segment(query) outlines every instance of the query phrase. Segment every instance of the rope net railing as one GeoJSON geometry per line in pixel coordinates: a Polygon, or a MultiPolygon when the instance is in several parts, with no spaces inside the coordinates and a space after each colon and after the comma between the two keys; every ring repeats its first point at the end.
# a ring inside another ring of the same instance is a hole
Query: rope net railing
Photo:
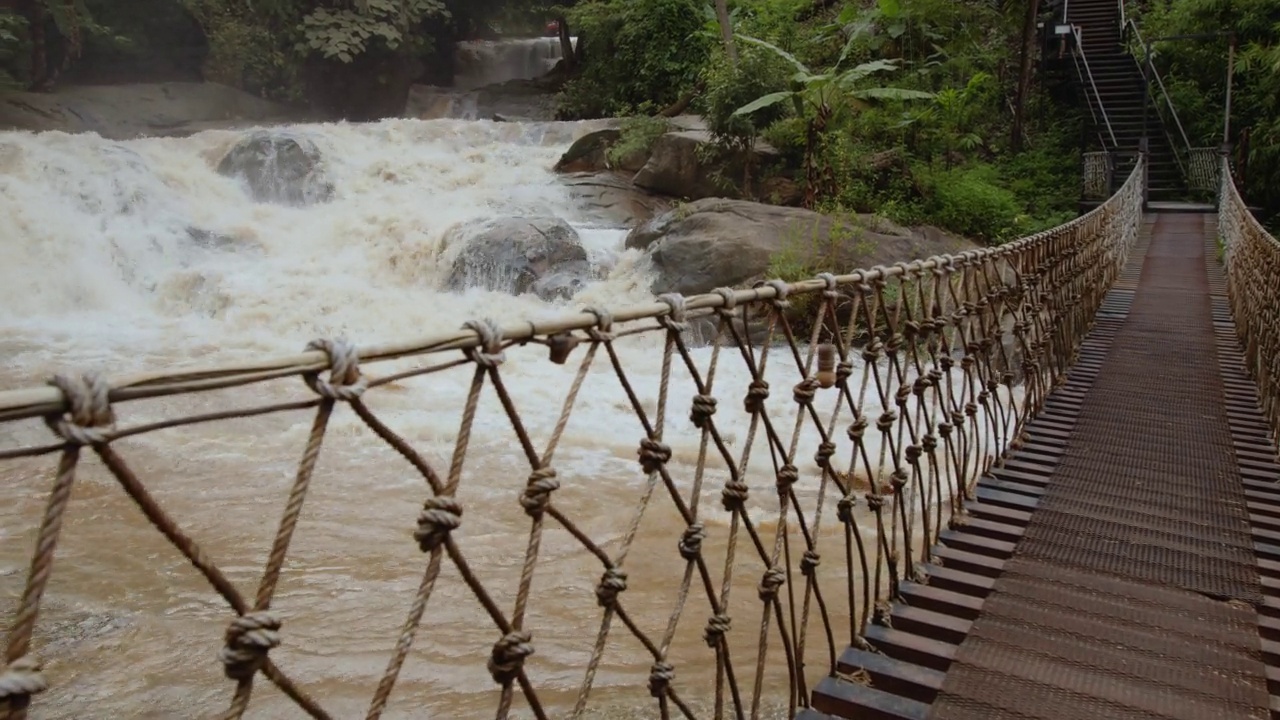
{"type": "Polygon", "coordinates": [[[1082,156],[1083,170],[1083,198],[1087,200],[1099,200],[1107,198],[1111,189],[1112,178],[1114,171],[1114,159],[1112,153],[1108,151],[1084,152],[1082,156]]]}
{"type": "Polygon", "coordinates": [[[1187,176],[1188,188],[1194,192],[1208,193],[1210,197],[1219,190],[1220,186],[1221,149],[1216,147],[1196,147],[1188,149],[1187,176]]]}
{"type": "MultiPolygon", "coordinates": [[[[416,504],[385,520],[390,534],[421,553],[399,623],[380,634],[389,650],[361,712],[369,719],[384,716],[409,664],[428,655],[444,630],[432,618],[466,604],[473,612],[465,630],[495,686],[496,717],[585,717],[607,653],[624,647],[628,663],[642,665],[639,698],[661,717],[793,717],[820,678],[837,673],[835,658],[883,616],[902,583],[916,579],[941,530],[960,522],[978,478],[999,462],[1066,372],[1138,234],[1143,194],[1141,162],[1117,194],[1089,214],[1050,230],[997,247],[787,284],[779,280],[692,297],[666,294],[650,305],[502,326],[484,320],[419,342],[358,349],[343,340],[316,340],[300,355],[237,365],[146,374],[109,381],[96,374],[56,376],[48,386],[0,393],[0,426],[43,423],[52,438],[0,446],[0,463],[56,464],[38,527],[23,537],[34,546],[5,645],[0,705],[15,720],[73,678],[40,658],[38,621],[53,595],[50,583],[79,475],[98,471],[105,489],[115,484],[229,608],[219,659],[230,685],[220,718],[242,718],[262,677],[311,718],[343,717],[306,681],[290,648],[290,605],[278,590],[297,570],[287,563],[305,521],[304,504],[329,482],[317,468],[342,415],[395,455],[400,468],[418,479],[416,504]],[[224,549],[201,541],[137,444],[159,433],[254,422],[287,412],[312,414],[300,457],[281,497],[264,497],[261,504],[284,502],[259,575],[216,561],[224,549]],[[604,384],[617,394],[616,415],[635,429],[631,472],[602,461],[584,471],[567,460],[576,409],[604,384]],[[566,602],[572,591],[539,583],[552,541],[592,561],[595,616],[576,627],[542,627],[539,603],[566,602]],[[457,432],[431,444],[385,417],[378,402],[409,383],[443,377],[428,413],[457,418],[457,432]],[[521,549],[500,583],[472,547],[488,512],[508,511],[524,519],[521,549]],[[513,366],[557,365],[567,386],[553,411],[530,407],[509,379],[513,366]],[[645,555],[664,557],[674,579],[660,611],[629,604],[645,555]],[[131,417],[147,401],[233,392],[227,408],[131,417]],[[538,645],[584,635],[571,692],[538,645]],[[468,489],[514,473],[523,480],[487,503],[464,502],[468,489]],[[642,538],[641,525],[662,506],[680,528],[655,545],[642,538]],[[576,491],[589,497],[616,483],[631,497],[624,506],[568,502],[576,491]],[[473,447],[481,436],[498,437],[511,454],[491,462],[473,447]],[[658,366],[655,383],[642,388],[633,365],[648,357],[658,366]],[[307,395],[275,402],[264,388],[283,384],[307,395]],[[694,323],[713,329],[709,344],[690,342],[694,323]]],[[[214,657],[194,654],[185,663],[213,674],[214,657]]],[[[623,693],[611,680],[607,698],[623,693]]]]}
{"type": "Polygon", "coordinates": [[[1218,228],[1222,245],[1229,299],[1234,322],[1244,353],[1245,365],[1259,386],[1261,403],[1274,431],[1280,432],[1280,244],[1253,215],[1237,189],[1228,159],[1219,158],[1220,190],[1218,228]]]}

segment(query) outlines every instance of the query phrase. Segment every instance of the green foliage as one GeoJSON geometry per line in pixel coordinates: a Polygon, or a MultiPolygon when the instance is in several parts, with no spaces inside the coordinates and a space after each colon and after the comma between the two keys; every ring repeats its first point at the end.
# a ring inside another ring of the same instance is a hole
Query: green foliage
{"type": "Polygon", "coordinates": [[[20,89],[23,85],[23,81],[30,69],[25,67],[29,52],[28,24],[26,19],[7,10],[0,10],[0,89],[20,89]]]}
{"type": "Polygon", "coordinates": [[[412,33],[412,29],[426,18],[448,13],[441,0],[364,0],[361,7],[332,9],[324,7],[317,8],[301,19],[302,40],[297,47],[299,53],[318,52],[322,57],[348,63],[376,46],[394,52],[406,45],[411,51],[423,52],[428,38],[420,34],[412,33]]]}
{"type": "Polygon", "coordinates": [[[1247,176],[1244,190],[1250,201],[1263,207],[1264,215],[1280,215],[1280,31],[1274,0],[1153,0],[1139,20],[1145,38],[1210,33],[1215,37],[1158,42],[1154,46],[1153,62],[1159,70],[1193,146],[1215,146],[1221,143],[1227,81],[1228,33],[1233,33],[1239,47],[1232,90],[1232,143],[1242,142],[1244,131],[1248,132],[1247,176]]]}
{"type": "Polygon", "coordinates": [[[772,54],[750,46],[745,46],[740,49],[738,63],[731,63],[723,51],[715,52],[702,74],[704,90],[699,99],[699,108],[713,137],[727,145],[746,146],[763,130],[784,117],[787,109],[781,106],[767,107],[751,113],[737,113],[738,109],[763,95],[786,87],[790,73],[788,66],[772,54]]]}
{"type": "Polygon", "coordinates": [[[648,154],[657,140],[671,128],[666,119],[646,116],[633,116],[624,119],[619,126],[620,135],[618,141],[608,148],[605,154],[608,164],[612,167],[620,166],[629,158],[648,154]]]}
{"type": "Polygon", "coordinates": [[[713,41],[703,33],[704,20],[700,2],[696,0],[606,0],[576,6],[569,15],[570,26],[587,38],[586,62],[580,74],[568,83],[560,98],[559,116],[568,119],[653,113],[674,103],[684,93],[691,89],[708,58],[713,41]]]}
{"type": "Polygon", "coordinates": [[[976,164],[968,167],[952,169],[931,174],[926,181],[928,198],[925,207],[928,217],[942,227],[979,241],[994,244],[1020,236],[1029,223],[1023,205],[1012,191],[1001,185],[999,173],[995,166],[976,164]]]}

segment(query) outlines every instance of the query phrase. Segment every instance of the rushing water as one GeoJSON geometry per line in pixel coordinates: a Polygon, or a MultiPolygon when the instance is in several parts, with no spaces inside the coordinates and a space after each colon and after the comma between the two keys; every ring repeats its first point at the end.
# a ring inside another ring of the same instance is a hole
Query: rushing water
{"type": "MultiPolygon", "coordinates": [[[[367,344],[454,329],[468,318],[532,319],[587,305],[614,307],[649,300],[646,261],[621,247],[626,229],[590,221],[548,168],[587,124],[392,120],[366,125],[315,125],[290,128],[317,143],[336,191],[331,201],[305,208],[253,203],[240,185],[213,170],[241,133],[210,131],[187,138],[110,142],[93,135],[0,134],[0,253],[0,388],[35,385],[59,370],[100,369],[115,373],[294,353],[312,338],[342,336],[367,344]],[[566,304],[484,291],[446,292],[441,289],[461,227],[480,218],[552,214],[573,222],[604,276],[566,304]]],[[[230,696],[215,655],[230,612],[92,460],[87,460],[73,499],[36,642],[53,687],[34,704],[38,718],[205,717],[230,696]]],[[[341,718],[359,715],[384,667],[424,565],[410,532],[426,492],[423,480],[344,410],[332,423],[274,607],[285,619],[284,644],[271,656],[341,718]]],[[[311,421],[308,413],[294,412],[152,433],[116,445],[168,510],[246,592],[252,595],[311,421]]],[[[634,456],[643,431],[606,362],[596,363],[555,458],[562,485],[555,502],[607,551],[615,555],[645,486],[634,456]]],[[[496,698],[483,664],[498,634],[453,570],[445,570],[387,716],[469,718],[492,714],[496,698]]],[[[468,510],[456,537],[500,606],[509,614],[530,526],[516,499],[530,471],[498,402],[486,392],[476,422],[459,494],[468,510]]],[[[568,716],[601,620],[594,593],[602,566],[563,530],[552,526],[544,540],[528,620],[538,652],[526,665],[553,717],[568,716]]],[[[372,390],[366,398],[377,413],[443,469],[455,441],[469,373],[463,368],[372,390]]],[[[646,633],[660,641],[685,568],[674,546],[684,525],[660,488],[624,566],[631,576],[623,604],[646,633]]],[[[19,595],[55,460],[45,457],[0,463],[0,609],[8,613],[19,595]]],[[[656,711],[644,687],[652,660],[615,620],[586,717],[649,717],[656,711]]],[[[546,362],[545,350],[532,346],[510,351],[502,372],[539,450],[546,444],[574,369],[546,362]]],[[[127,404],[118,410],[127,425],[212,409],[309,396],[295,379],[258,388],[127,404]]],[[[696,582],[670,652],[682,693],[705,702],[714,657],[700,638],[711,607],[696,582]]],[[[739,682],[749,694],[761,613],[754,589],[764,565],[742,544],[733,598],[739,682]]],[[[687,416],[694,386],[678,368],[666,423],[679,484],[687,497],[699,443],[687,416]]],[[[618,342],[627,374],[650,413],[657,403],[661,339],[641,336],[618,342]]],[[[721,424],[736,453],[743,448],[746,416],[738,405],[749,378],[737,356],[728,354],[716,389],[726,400],[721,424]]],[[[711,534],[706,551],[718,578],[729,525],[717,498],[726,476],[722,466],[706,478],[699,507],[711,534]]],[[[764,446],[752,457],[757,479],[751,512],[763,520],[776,508],[764,446]]],[[[260,681],[251,717],[297,717],[281,694],[260,681]]],[[[47,430],[35,422],[0,425],[1,446],[47,441],[47,430]]],[[[776,635],[766,694],[776,706],[782,675],[776,635]]],[[[784,389],[769,404],[784,429],[791,426],[794,406],[784,389]]],[[[842,617],[840,562],[832,547],[832,612],[842,617]]],[[[780,354],[773,362],[782,389],[799,379],[780,354]]],[[[812,509],[818,486],[807,464],[800,497],[812,509]]],[[[814,635],[811,683],[821,674],[826,650],[814,635]]],[[[816,440],[806,436],[799,455],[811,458],[816,440]]],[[[705,367],[710,349],[694,353],[705,367]]]]}
{"type": "MultiPolygon", "coordinates": [[[[252,202],[244,187],[214,170],[243,132],[211,131],[188,137],[111,142],[92,135],[0,133],[0,381],[0,391],[41,383],[56,371],[99,369],[114,375],[148,369],[232,362],[297,351],[314,338],[343,336],[364,345],[452,330],[469,318],[527,321],[590,305],[611,308],[650,301],[647,260],[621,247],[627,230],[592,218],[549,170],[568,144],[598,124],[401,119],[363,125],[329,124],[287,128],[318,146],[335,193],[330,201],[302,208],[252,202]],[[519,215],[558,216],[574,225],[601,277],[564,303],[473,289],[453,293],[441,289],[469,226],[480,220],[519,215]]],[[[34,718],[180,718],[212,716],[231,694],[216,657],[231,611],[149,524],[93,458],[83,461],[34,644],[52,685],[33,705],[34,718]]],[[[425,564],[411,535],[427,489],[422,477],[341,407],[331,424],[272,609],[284,619],[283,642],[270,656],[337,717],[361,717],[392,650],[425,564]]],[[[312,421],[311,412],[286,412],[149,433],[114,443],[158,500],[248,596],[253,595],[312,421]]],[[[647,488],[635,454],[644,430],[603,353],[590,372],[553,460],[561,483],[555,504],[616,561],[647,488]]],[[[492,715],[498,700],[484,663],[499,632],[447,562],[385,717],[479,718],[492,715]]],[[[517,500],[530,468],[501,405],[487,388],[477,413],[458,493],[466,514],[454,536],[495,602],[510,616],[531,527],[517,500]]],[[[603,565],[566,531],[550,522],[542,540],[526,621],[537,650],[525,666],[550,717],[570,717],[603,617],[594,593],[603,565]]],[[[622,606],[648,637],[661,644],[686,572],[675,543],[686,526],[662,487],[653,492],[623,566],[629,575],[622,606]]],[[[444,474],[457,441],[471,370],[461,367],[376,388],[364,396],[371,408],[444,474]]],[[[0,609],[8,618],[20,594],[56,459],[47,456],[0,462],[0,609]]],[[[678,491],[696,502],[709,536],[703,547],[718,592],[731,525],[718,497],[729,473],[713,459],[698,494],[692,493],[701,437],[687,417],[695,386],[677,362],[664,421],[678,491]]],[[[500,371],[539,453],[546,447],[584,348],[565,366],[548,363],[544,347],[511,348],[500,371]]],[[[645,687],[653,657],[614,619],[585,718],[656,717],[656,706],[645,687]]],[[[701,638],[711,607],[696,577],[667,652],[681,696],[703,710],[710,699],[715,658],[701,638]]],[[[746,537],[739,537],[730,606],[735,674],[749,704],[762,616],[755,589],[765,567],[746,537]]],[[[122,426],[202,412],[312,397],[297,377],[251,387],[118,406],[122,426]]],[[[462,73],[459,90],[540,73],[560,52],[552,38],[499,47],[463,47],[481,60],[462,73]]],[[[725,351],[715,377],[716,421],[736,457],[748,443],[748,417],[740,405],[750,378],[737,351],[725,351]]],[[[821,533],[823,586],[839,649],[849,637],[842,539],[828,495],[821,533]]],[[[619,339],[619,360],[651,420],[660,395],[662,340],[652,335],[619,339]]],[[[749,468],[749,512],[770,547],[778,508],[768,450],[757,436],[749,468]]],[[[801,377],[785,353],[771,354],[769,414],[788,441],[797,415],[788,388],[801,377]]],[[[811,517],[819,499],[813,431],[799,439],[797,495],[811,517]]],[[[763,685],[766,717],[786,706],[785,671],[775,626],[763,685]]],[[[286,719],[300,714],[270,683],[259,681],[249,717],[286,719]]],[[[40,422],[0,423],[0,449],[50,441],[40,422]]],[[[827,668],[827,644],[816,620],[811,620],[806,655],[810,686],[827,668]]],[[[369,364],[373,377],[438,359],[369,364]]],[[[436,114],[476,115],[449,99],[436,114]]],[[[835,394],[823,393],[816,406],[829,419],[835,394]]],[[[713,351],[702,346],[692,353],[705,370],[713,351]]],[[[514,717],[531,716],[518,699],[514,717]]],[[[791,545],[793,568],[803,546],[791,545]]]]}

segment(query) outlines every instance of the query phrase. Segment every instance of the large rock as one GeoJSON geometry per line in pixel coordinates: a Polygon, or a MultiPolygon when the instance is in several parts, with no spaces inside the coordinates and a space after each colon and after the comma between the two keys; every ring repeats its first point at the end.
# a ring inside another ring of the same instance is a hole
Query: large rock
{"type": "Polygon", "coordinates": [[[448,289],[455,290],[476,287],[518,295],[531,292],[546,300],[570,298],[591,279],[591,269],[587,254],[576,231],[563,220],[553,217],[513,217],[484,221],[477,225],[463,228],[451,238],[449,245],[462,242],[463,246],[455,257],[447,283],[448,289]]]}
{"type": "Polygon", "coordinates": [[[637,188],[622,174],[611,172],[595,173],[576,173],[560,179],[582,206],[584,211],[591,219],[622,227],[634,227],[649,220],[659,213],[668,210],[672,204],[669,200],[655,196],[637,188]]]}
{"type": "Polygon", "coordinates": [[[308,115],[294,108],[270,102],[233,88],[215,83],[169,82],[84,86],[60,86],[50,93],[12,92],[0,97],[0,128],[35,131],[94,132],[107,139],[122,140],[145,136],[183,136],[203,130],[244,128],[267,123],[304,120],[308,115]]]}
{"type": "MultiPolygon", "coordinates": [[[[637,186],[656,193],[693,200],[712,197],[742,197],[743,170],[741,160],[733,158],[717,159],[719,150],[712,142],[710,134],[704,130],[683,130],[662,135],[653,146],[646,162],[635,175],[634,182],[637,186]]],[[[759,178],[762,172],[776,168],[782,162],[779,153],[761,140],[754,149],[752,176],[759,178]]]]}
{"type": "Polygon", "coordinates": [[[626,241],[626,248],[645,249],[657,274],[650,290],[655,293],[676,292],[688,295],[709,292],[716,287],[737,287],[766,275],[774,255],[788,253],[788,262],[803,265],[854,269],[976,248],[974,243],[948,235],[934,228],[906,229],[873,215],[831,216],[797,208],[775,206],[746,201],[714,198],[696,201],[666,212],[632,231],[626,241]]]}
{"type": "Polygon", "coordinates": [[[647,163],[651,156],[650,150],[636,149],[622,157],[611,161],[607,153],[621,140],[622,132],[616,128],[604,128],[586,134],[576,140],[562,156],[554,167],[555,172],[570,173],[616,170],[632,173],[640,171],[647,163]]]}
{"type": "Polygon", "coordinates": [[[217,170],[222,175],[239,179],[245,185],[255,201],[297,206],[303,206],[326,201],[332,196],[333,186],[325,176],[322,154],[313,142],[305,137],[281,131],[262,130],[251,133],[229,150],[219,163],[217,170]]]}

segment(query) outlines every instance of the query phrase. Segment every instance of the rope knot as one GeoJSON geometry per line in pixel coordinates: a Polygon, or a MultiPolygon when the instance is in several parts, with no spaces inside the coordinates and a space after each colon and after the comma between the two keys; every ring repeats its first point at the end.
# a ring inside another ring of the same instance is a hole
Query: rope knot
{"type": "Polygon", "coordinates": [[[848,427],[847,434],[850,439],[856,443],[861,442],[868,427],[869,423],[865,415],[860,414],[855,419],[853,423],[848,427]]]}
{"type": "Polygon", "coordinates": [[[661,697],[665,695],[671,682],[675,675],[673,666],[669,663],[665,661],[657,661],[652,667],[648,682],[648,689],[653,697],[661,697]]]}
{"type": "Polygon", "coordinates": [[[731,618],[727,615],[718,613],[709,618],[703,636],[706,643],[709,647],[716,647],[731,627],[731,618]]]}
{"type": "Polygon", "coordinates": [[[877,429],[883,432],[887,432],[891,431],[897,419],[897,414],[890,410],[886,410],[879,418],[877,422],[877,429]]]}
{"type": "Polygon", "coordinates": [[[613,316],[608,310],[595,307],[584,308],[583,312],[591,314],[595,316],[597,322],[595,327],[586,329],[586,333],[593,342],[602,343],[606,343],[614,340],[614,335],[612,331],[613,323],[613,316]]]}
{"type": "Polygon", "coordinates": [[[879,513],[882,509],[884,505],[884,497],[877,493],[868,493],[866,497],[868,504],[868,508],[874,512],[879,513]]]}
{"type": "Polygon", "coordinates": [[[780,310],[785,308],[791,305],[787,299],[790,291],[790,285],[781,279],[773,279],[763,283],[757,283],[756,287],[763,285],[771,288],[775,290],[776,295],[771,301],[773,308],[780,310]]]}
{"type": "Polygon", "coordinates": [[[848,380],[848,378],[853,374],[853,367],[852,363],[843,360],[836,365],[837,382],[842,383],[848,380]]]}
{"type": "Polygon", "coordinates": [[[266,662],[268,651],[280,645],[281,640],[278,632],[281,626],[281,622],[267,612],[252,612],[235,618],[229,625],[225,637],[225,645],[218,656],[223,663],[226,677],[236,680],[249,680],[266,662]]]}
{"type": "Polygon", "coordinates": [[[686,527],[678,544],[678,548],[681,556],[686,560],[691,561],[696,560],[700,553],[701,549],[701,544],[706,536],[705,529],[701,523],[695,523],[686,527]]]}
{"type": "Polygon", "coordinates": [[[45,422],[53,432],[68,443],[86,445],[105,443],[114,427],[115,417],[109,401],[109,386],[102,376],[95,373],[88,373],[78,376],[56,375],[49,382],[61,392],[66,403],[66,411],[49,415],[45,422]]]}
{"type": "Polygon", "coordinates": [[[659,318],[659,323],[672,332],[678,333],[684,331],[687,327],[685,316],[686,302],[684,296],[678,293],[668,293],[658,296],[657,301],[668,306],[668,314],[659,318]]]}
{"type": "Polygon", "coordinates": [[[896,490],[894,491],[899,493],[906,484],[908,480],[908,475],[905,469],[898,467],[890,475],[892,487],[896,490]]]}
{"type": "Polygon", "coordinates": [[[853,519],[853,510],[856,505],[856,499],[852,496],[846,496],[841,498],[837,503],[837,518],[844,523],[850,523],[853,519]]]}
{"type": "Polygon", "coordinates": [[[863,348],[862,357],[867,364],[874,364],[880,358],[884,348],[883,344],[878,339],[874,338],[863,348]]]}
{"type": "Polygon", "coordinates": [[[627,574],[620,569],[613,567],[608,567],[603,574],[602,578],[595,591],[600,606],[607,608],[616,607],[618,595],[627,590],[627,574]]]}
{"type": "Polygon", "coordinates": [[[775,565],[766,570],[758,587],[758,595],[761,600],[767,602],[776,600],[779,590],[786,581],[786,574],[783,569],[775,565]]]}
{"type": "Polygon", "coordinates": [[[440,546],[449,533],[460,526],[463,508],[456,498],[447,496],[434,496],[427,499],[418,519],[418,529],[414,532],[414,536],[423,552],[431,552],[440,546]]]}
{"type": "Polygon", "coordinates": [[[487,667],[495,682],[505,685],[516,679],[520,674],[524,660],[535,652],[531,642],[531,633],[525,629],[506,634],[495,643],[487,667]]]}
{"type": "Polygon", "coordinates": [[[776,480],[777,487],[780,493],[784,493],[799,480],[799,475],[798,470],[794,464],[786,463],[777,471],[776,480]]]}
{"type": "Polygon", "coordinates": [[[42,663],[34,657],[24,656],[19,658],[0,670],[0,702],[8,701],[10,708],[18,706],[14,701],[27,699],[32,695],[45,691],[49,686],[42,673],[42,663]]]}
{"type": "Polygon", "coordinates": [[[756,379],[749,384],[747,394],[744,403],[744,407],[747,412],[753,414],[762,411],[764,407],[764,402],[769,398],[769,385],[766,380],[756,379]]]}
{"type": "Polygon", "coordinates": [[[807,377],[796,385],[793,390],[793,398],[796,403],[805,406],[811,404],[816,395],[816,392],[819,386],[819,381],[813,377],[807,377]]]}
{"type": "Polygon", "coordinates": [[[720,297],[722,301],[722,305],[718,310],[723,316],[734,316],[737,300],[736,292],[732,289],[727,287],[720,287],[712,290],[712,292],[720,297]]]}
{"type": "Polygon", "coordinates": [[[806,550],[802,556],[799,566],[802,574],[810,578],[814,577],[816,569],[820,563],[820,556],[815,550],[806,550]]]}
{"type": "Polygon", "coordinates": [[[831,457],[836,453],[836,447],[834,443],[830,441],[825,441],[820,444],[818,449],[815,454],[815,462],[819,467],[826,468],[829,464],[831,457]]]}
{"type": "Polygon", "coordinates": [[[692,403],[690,418],[696,428],[700,429],[704,429],[716,411],[717,407],[717,400],[713,396],[699,394],[694,396],[692,403]]]}
{"type": "Polygon", "coordinates": [[[488,369],[495,368],[505,361],[505,354],[502,348],[503,336],[501,330],[491,319],[467,321],[462,328],[471,330],[477,334],[480,340],[479,347],[464,350],[468,357],[479,366],[488,369]]]}
{"type": "Polygon", "coordinates": [[[922,438],[922,443],[924,451],[931,454],[938,448],[938,439],[935,435],[931,434],[925,434],[922,438]]]}
{"type": "Polygon", "coordinates": [[[657,472],[670,460],[672,454],[670,447],[658,441],[646,437],[641,442],[638,452],[640,464],[646,474],[657,472]]]}
{"type": "Polygon", "coordinates": [[[726,483],[722,493],[722,504],[725,510],[731,512],[744,509],[749,492],[749,487],[743,482],[735,480],[731,480],[726,483]]]}
{"type": "Polygon", "coordinates": [[[910,444],[905,449],[905,458],[908,463],[912,465],[918,465],[923,452],[922,446],[914,444],[910,444]]]}
{"type": "Polygon", "coordinates": [[[526,487],[520,499],[521,504],[527,514],[532,517],[539,517],[544,514],[550,503],[550,495],[560,487],[555,469],[551,467],[544,467],[534,470],[530,475],[526,487]]]}
{"type": "Polygon", "coordinates": [[[355,346],[342,339],[316,339],[307,344],[306,350],[325,352],[329,361],[329,380],[321,379],[318,372],[304,374],[303,378],[310,389],[322,397],[331,400],[353,401],[359,398],[368,388],[360,370],[358,354],[355,346]]]}
{"type": "Polygon", "coordinates": [[[823,296],[830,300],[834,300],[839,297],[839,293],[837,289],[838,283],[834,274],[828,272],[824,272],[814,276],[824,281],[825,285],[823,292],[823,296]]]}

